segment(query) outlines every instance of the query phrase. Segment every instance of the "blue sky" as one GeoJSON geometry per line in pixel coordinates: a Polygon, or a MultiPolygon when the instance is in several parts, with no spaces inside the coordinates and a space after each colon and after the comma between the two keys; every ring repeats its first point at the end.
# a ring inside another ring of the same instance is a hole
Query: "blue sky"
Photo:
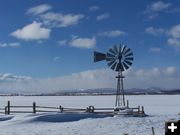
{"type": "MultiPolygon", "coordinates": [[[[13,1],[7,0],[0,3],[0,15],[1,19],[0,24],[0,57],[1,89],[11,90],[13,86],[18,84],[17,89],[27,89],[40,87],[39,89],[45,89],[44,80],[49,81],[53,87],[54,79],[58,82],[59,77],[63,83],[56,86],[55,90],[66,89],[81,88],[80,86],[73,85],[72,87],[64,86],[65,82],[64,78],[68,77],[73,78],[75,73],[81,81],[85,81],[87,77],[96,74],[100,76],[100,78],[106,74],[105,77],[110,78],[114,73],[108,70],[106,62],[93,63],[93,50],[105,52],[114,44],[123,43],[132,49],[134,53],[134,62],[132,68],[127,73],[130,77],[131,82],[127,83],[129,87],[152,87],[150,86],[167,87],[162,84],[170,79],[172,81],[179,79],[180,57],[180,2],[177,0],[164,0],[160,1],[152,0],[141,0],[137,1],[125,0],[113,1],[103,0],[80,0],[76,1],[72,0],[61,1],[57,0],[47,1],[41,1],[19,0],[13,1]],[[135,83],[142,83],[134,81],[139,76],[146,77],[147,81],[142,86],[134,85],[135,83]],[[153,77],[160,78],[165,76],[168,79],[163,82],[155,83],[153,77]],[[31,85],[27,88],[21,85],[25,83],[24,80],[31,85]],[[37,84],[31,84],[34,80],[42,82],[37,84]],[[11,87],[6,87],[10,84],[11,87]]],[[[98,84],[93,87],[113,87],[111,80],[106,80],[102,79],[98,84]]],[[[90,88],[92,83],[89,79],[88,84],[83,86],[82,88],[90,88]]],[[[180,86],[174,83],[168,86],[176,88],[180,86]]]]}

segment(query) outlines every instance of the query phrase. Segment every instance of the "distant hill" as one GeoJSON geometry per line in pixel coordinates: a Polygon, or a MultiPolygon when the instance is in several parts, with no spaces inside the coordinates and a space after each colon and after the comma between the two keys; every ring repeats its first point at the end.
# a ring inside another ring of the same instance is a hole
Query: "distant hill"
{"type": "MultiPolygon", "coordinates": [[[[36,93],[27,94],[21,93],[12,93],[14,94],[8,93],[0,93],[1,96],[21,96],[19,95],[26,96],[72,96],[95,95],[115,95],[116,93],[116,89],[108,88],[102,88],[100,89],[92,89],[76,90],[71,90],[61,91],[53,93],[42,93],[38,94],[36,93]]],[[[135,88],[131,89],[126,89],[125,92],[126,95],[161,95],[165,94],[169,95],[180,94],[180,89],[165,89],[154,87],[150,87],[152,88],[142,89],[135,88]]]]}

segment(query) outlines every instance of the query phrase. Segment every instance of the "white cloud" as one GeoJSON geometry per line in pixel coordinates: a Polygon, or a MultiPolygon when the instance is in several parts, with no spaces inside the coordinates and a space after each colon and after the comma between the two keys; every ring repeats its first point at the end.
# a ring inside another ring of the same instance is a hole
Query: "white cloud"
{"type": "Polygon", "coordinates": [[[53,58],[53,61],[57,61],[61,58],[58,56],[57,56],[53,58]]]}
{"type": "Polygon", "coordinates": [[[26,13],[28,14],[32,14],[37,15],[48,11],[53,8],[49,5],[47,4],[43,4],[41,5],[40,5],[33,7],[29,9],[28,9],[26,13]]]}
{"type": "Polygon", "coordinates": [[[0,43],[0,47],[3,48],[9,48],[7,47],[12,48],[16,48],[21,46],[21,44],[17,42],[13,42],[11,43],[0,43]]]}
{"type": "MultiPolygon", "coordinates": [[[[70,75],[51,78],[43,79],[33,79],[29,77],[21,76],[16,76],[9,74],[0,75],[0,91],[5,90],[6,93],[9,89],[9,92],[17,92],[34,93],[38,93],[55,92],[63,90],[89,89],[96,88],[116,88],[116,80],[115,76],[118,74],[112,70],[108,69],[96,69],[94,70],[89,70],[77,73],[70,74],[70,75]]],[[[174,66],[170,66],[165,68],[161,68],[155,67],[151,69],[141,69],[135,70],[131,69],[127,71],[124,72],[125,77],[124,84],[125,89],[132,88],[146,88],[151,87],[172,88],[179,88],[180,86],[180,74],[174,66]]]]}
{"type": "Polygon", "coordinates": [[[98,6],[94,5],[95,6],[92,6],[88,9],[91,11],[96,11],[100,9],[98,6]]]}
{"type": "Polygon", "coordinates": [[[79,24],[82,19],[84,18],[84,15],[82,14],[75,14],[71,13],[67,14],[55,12],[51,11],[52,8],[53,7],[47,4],[43,4],[41,5],[40,5],[33,7],[29,9],[28,9],[26,13],[29,14],[33,14],[36,20],[38,20],[40,23],[49,28],[66,27],[75,25],[79,24]]]}
{"type": "Polygon", "coordinates": [[[145,12],[159,12],[167,9],[173,4],[169,3],[166,3],[162,1],[159,1],[155,2],[148,6],[146,10],[148,10],[145,12]]]}
{"type": "Polygon", "coordinates": [[[145,29],[145,32],[152,35],[157,36],[165,33],[165,29],[161,28],[159,28],[149,27],[145,29]]]}
{"type": "Polygon", "coordinates": [[[154,53],[158,53],[162,52],[162,49],[157,47],[153,47],[149,49],[149,52],[154,53]]]}
{"type": "Polygon", "coordinates": [[[110,18],[110,14],[109,13],[105,13],[103,14],[96,17],[96,18],[98,21],[105,20],[109,18],[110,18]]]}
{"type": "Polygon", "coordinates": [[[180,38],[180,24],[174,26],[170,29],[169,34],[170,35],[174,38],[180,38]]]}
{"type": "MultiPolygon", "coordinates": [[[[154,78],[156,80],[157,78],[161,79],[159,78],[163,79],[163,78],[168,80],[169,79],[171,78],[172,80],[172,78],[177,79],[176,77],[178,77],[180,80],[180,74],[177,70],[176,67],[172,66],[169,66],[165,68],[161,68],[155,67],[151,69],[141,69],[134,71],[136,70],[128,70],[126,73],[127,77],[138,77],[138,79],[144,78],[145,79],[150,80],[154,78]]],[[[171,86],[173,86],[172,84],[171,86]]]]}
{"type": "Polygon", "coordinates": [[[59,41],[58,42],[59,46],[63,46],[67,44],[68,41],[66,40],[61,40],[59,41]]]}
{"type": "Polygon", "coordinates": [[[86,48],[87,49],[94,48],[96,44],[96,40],[95,37],[91,38],[85,38],[75,37],[77,38],[73,38],[69,43],[72,47],[81,48],[86,48]]]}
{"type": "Polygon", "coordinates": [[[157,17],[158,17],[158,16],[160,12],[164,12],[168,10],[172,5],[171,3],[166,3],[162,1],[157,1],[155,2],[150,5],[148,5],[146,9],[146,10],[142,13],[146,15],[147,14],[148,15],[148,19],[153,19],[157,17]]]}
{"type": "Polygon", "coordinates": [[[176,67],[172,66],[168,67],[163,70],[164,74],[172,76],[178,76],[179,74],[177,71],[176,67]]]}
{"type": "Polygon", "coordinates": [[[69,45],[69,46],[77,48],[81,48],[90,49],[95,47],[96,45],[96,39],[95,37],[89,38],[85,37],[87,38],[76,36],[78,35],[72,35],[71,39],[69,40],[62,40],[58,41],[59,46],[69,45]]]}
{"type": "Polygon", "coordinates": [[[98,33],[99,36],[114,37],[123,36],[127,34],[123,31],[119,30],[111,30],[113,31],[109,31],[98,33]]]}
{"type": "Polygon", "coordinates": [[[0,74],[0,83],[5,82],[11,82],[24,81],[22,82],[27,81],[31,80],[31,77],[25,76],[19,76],[8,73],[4,74],[0,74]]]}
{"type": "Polygon", "coordinates": [[[29,24],[25,26],[21,29],[18,29],[10,34],[12,36],[16,37],[16,38],[28,41],[31,40],[35,40],[48,39],[50,36],[51,30],[47,28],[43,27],[42,28],[42,24],[35,21],[31,24],[29,24]]]}
{"type": "Polygon", "coordinates": [[[40,19],[42,20],[43,24],[44,24],[51,27],[66,27],[79,24],[80,20],[85,17],[83,16],[85,15],[79,14],[65,14],[59,13],[50,12],[40,15],[40,19]]]}
{"type": "Polygon", "coordinates": [[[169,13],[175,13],[180,12],[180,8],[178,7],[176,7],[174,8],[165,12],[169,13]]]}
{"type": "Polygon", "coordinates": [[[150,15],[147,17],[150,21],[151,20],[156,18],[160,15],[157,13],[155,13],[150,15]]]}
{"type": "Polygon", "coordinates": [[[178,50],[180,50],[180,24],[173,26],[168,32],[169,38],[167,42],[171,45],[173,46],[178,50]]]}
{"type": "MultiPolygon", "coordinates": [[[[10,79],[10,80],[2,78],[2,79],[7,81],[0,81],[0,92],[5,92],[14,93],[18,92],[31,93],[40,93],[55,92],[63,90],[71,90],[90,88],[107,87],[111,85],[112,85],[112,81],[108,81],[115,77],[110,74],[114,72],[113,71],[105,69],[98,69],[96,70],[92,70],[84,71],[79,73],[75,73],[65,76],[56,77],[52,78],[42,79],[35,79],[29,78],[24,80],[28,80],[26,81],[19,81],[15,79],[10,79]]],[[[8,75],[2,75],[5,76],[10,76],[8,75]]],[[[10,77],[5,77],[8,78],[12,78],[10,77]]]]}
{"type": "Polygon", "coordinates": [[[180,84],[178,84],[178,81],[180,81],[180,74],[177,70],[176,67],[170,66],[171,67],[161,68],[154,68],[147,70],[141,69],[134,71],[136,70],[128,70],[126,73],[126,78],[129,78],[127,79],[126,80],[126,85],[124,86],[129,86],[133,88],[133,87],[138,88],[145,88],[155,86],[155,87],[168,88],[179,88],[180,86],[180,84]]]}
{"type": "MultiPolygon", "coordinates": [[[[173,47],[180,47],[180,39],[174,38],[169,38],[168,41],[169,44],[175,46],[173,47]]],[[[177,48],[177,49],[178,49],[179,48],[177,48]]]]}

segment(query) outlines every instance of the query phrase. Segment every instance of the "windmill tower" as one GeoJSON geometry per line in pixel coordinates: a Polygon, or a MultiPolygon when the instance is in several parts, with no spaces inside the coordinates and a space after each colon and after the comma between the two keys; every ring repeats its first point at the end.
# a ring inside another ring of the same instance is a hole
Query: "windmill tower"
{"type": "Polygon", "coordinates": [[[133,60],[133,54],[131,49],[126,46],[122,44],[118,45],[115,45],[111,48],[110,48],[106,54],[100,52],[94,51],[94,62],[98,62],[104,60],[108,61],[107,62],[107,65],[113,70],[119,73],[117,75],[116,77],[117,79],[117,88],[116,97],[115,106],[116,108],[121,107],[125,107],[125,102],[124,89],[123,80],[125,77],[123,75],[123,71],[127,70],[132,64],[133,60]]]}

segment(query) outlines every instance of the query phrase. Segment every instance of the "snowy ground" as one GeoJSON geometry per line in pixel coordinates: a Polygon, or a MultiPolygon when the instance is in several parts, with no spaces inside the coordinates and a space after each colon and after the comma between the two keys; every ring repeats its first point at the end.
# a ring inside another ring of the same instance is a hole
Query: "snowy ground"
{"type": "MultiPolygon", "coordinates": [[[[151,129],[152,125],[155,129],[156,135],[164,135],[164,131],[165,121],[171,119],[180,119],[180,115],[177,114],[180,113],[180,95],[156,95],[152,96],[148,95],[138,96],[127,96],[126,99],[129,99],[130,106],[135,107],[139,105],[144,105],[146,113],[151,116],[142,118],[134,117],[125,117],[119,116],[111,117],[101,116],[93,114],[74,114],[54,113],[32,114],[24,114],[0,115],[0,135],[64,135],[122,135],[125,133],[129,133],[129,135],[152,135],[151,129]]],[[[31,105],[35,101],[38,105],[49,106],[53,106],[57,107],[61,105],[65,107],[82,107],[84,108],[90,105],[94,105],[96,107],[114,107],[115,97],[113,96],[73,96],[75,97],[67,96],[51,96],[47,97],[39,96],[33,96],[17,97],[14,96],[10,97],[0,97],[0,108],[5,106],[10,99],[12,105],[31,105]]]]}

